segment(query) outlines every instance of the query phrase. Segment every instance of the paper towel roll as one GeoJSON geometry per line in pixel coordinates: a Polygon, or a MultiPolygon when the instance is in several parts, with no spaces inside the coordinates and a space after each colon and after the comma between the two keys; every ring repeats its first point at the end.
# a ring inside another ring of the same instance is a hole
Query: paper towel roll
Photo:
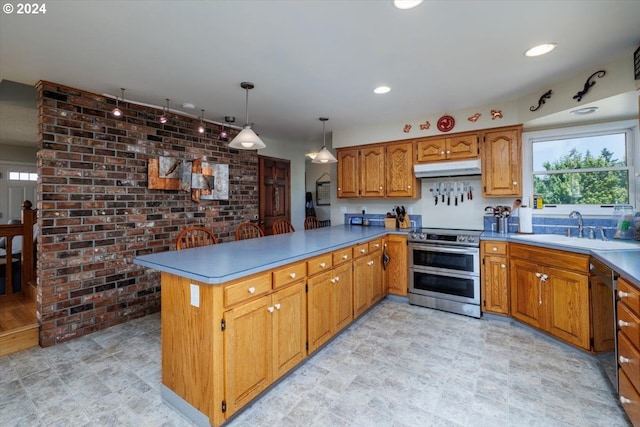
{"type": "Polygon", "coordinates": [[[532,224],[532,213],[533,209],[529,207],[521,206],[519,209],[519,233],[533,233],[532,224]]]}

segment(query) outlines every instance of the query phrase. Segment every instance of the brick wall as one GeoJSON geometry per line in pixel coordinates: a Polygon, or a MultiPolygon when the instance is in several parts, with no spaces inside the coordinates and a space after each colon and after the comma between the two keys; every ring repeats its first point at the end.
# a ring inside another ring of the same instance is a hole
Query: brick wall
{"type": "Polygon", "coordinates": [[[110,113],[116,101],[96,94],[48,82],[37,84],[39,117],[38,200],[40,235],[38,246],[38,310],[41,346],[48,346],[71,339],[160,310],[160,276],[132,263],[135,256],[174,249],[177,233],[187,224],[201,224],[211,228],[222,242],[232,240],[236,224],[258,214],[257,152],[229,149],[226,142],[218,140],[220,125],[208,124],[204,137],[196,131],[200,119],[170,113],[168,122],[162,126],[156,119],[161,110],[129,103],[119,102],[125,116],[115,120],[110,113]],[[147,189],[147,160],[161,155],[177,157],[188,160],[205,156],[210,161],[229,164],[229,200],[192,202],[189,193],[147,189]]]}

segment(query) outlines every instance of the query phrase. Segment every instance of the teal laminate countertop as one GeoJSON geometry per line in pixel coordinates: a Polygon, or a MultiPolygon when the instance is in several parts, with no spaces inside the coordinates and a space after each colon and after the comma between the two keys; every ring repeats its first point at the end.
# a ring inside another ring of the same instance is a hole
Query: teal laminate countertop
{"type": "Polygon", "coordinates": [[[176,251],[169,251],[135,257],[134,263],[143,266],[210,284],[219,284],[265,271],[341,248],[360,243],[392,233],[407,233],[380,227],[371,227],[341,225],[247,240],[227,242],[216,245],[176,251]]]}

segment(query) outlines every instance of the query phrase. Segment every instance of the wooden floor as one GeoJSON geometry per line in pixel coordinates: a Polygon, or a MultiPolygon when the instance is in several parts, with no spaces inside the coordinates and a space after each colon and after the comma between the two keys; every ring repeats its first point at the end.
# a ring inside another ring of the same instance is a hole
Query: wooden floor
{"type": "Polygon", "coordinates": [[[39,329],[36,314],[36,303],[29,296],[18,300],[4,302],[0,298],[0,357],[26,349],[33,347],[38,345],[38,341],[39,329]]]}

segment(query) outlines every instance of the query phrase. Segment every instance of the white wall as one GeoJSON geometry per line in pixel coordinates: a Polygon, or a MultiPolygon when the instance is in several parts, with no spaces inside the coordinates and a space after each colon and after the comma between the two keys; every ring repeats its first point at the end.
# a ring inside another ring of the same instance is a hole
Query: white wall
{"type": "Polygon", "coordinates": [[[315,164],[308,160],[306,163],[306,191],[311,192],[313,197],[313,202],[316,213],[316,217],[320,220],[327,220],[331,219],[331,209],[334,204],[319,206],[316,197],[316,183],[318,180],[325,181],[331,181],[332,193],[336,184],[336,166],[329,164],[315,164]]]}

